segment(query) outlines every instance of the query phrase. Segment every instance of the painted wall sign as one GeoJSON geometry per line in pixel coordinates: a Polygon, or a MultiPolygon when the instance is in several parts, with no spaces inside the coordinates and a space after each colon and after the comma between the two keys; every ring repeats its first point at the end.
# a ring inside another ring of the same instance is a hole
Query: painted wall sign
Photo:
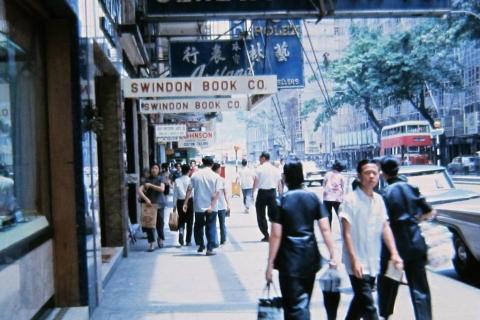
{"type": "MultiPolygon", "coordinates": [[[[309,17],[314,18],[318,17],[317,1],[305,0],[211,0],[146,0],[146,13],[147,17],[163,20],[192,20],[219,18],[237,19],[242,18],[256,19],[268,17],[273,19],[286,18],[304,18],[309,17]]],[[[377,15],[382,12],[396,13],[421,12],[436,12],[449,10],[450,0],[364,0],[360,1],[346,0],[333,0],[335,11],[335,16],[344,16],[353,15],[362,16],[377,15]]]]}
{"type": "Polygon", "coordinates": [[[168,99],[146,100],[140,100],[140,113],[146,114],[159,113],[179,113],[202,112],[206,113],[211,112],[238,111],[247,110],[248,102],[247,96],[238,96],[240,97],[224,98],[203,98],[181,99],[168,99]]]}
{"type": "Polygon", "coordinates": [[[205,77],[193,78],[189,77],[179,78],[156,78],[122,79],[122,86],[125,99],[126,98],[168,97],[217,96],[226,96],[244,94],[272,94],[277,92],[277,81],[276,76],[268,75],[270,76],[250,76],[228,77],[205,77]]]}
{"type": "Polygon", "coordinates": [[[303,55],[300,40],[297,36],[301,31],[300,20],[294,20],[291,25],[288,20],[272,21],[261,20],[252,22],[253,38],[245,41],[239,40],[186,41],[170,42],[170,71],[172,76],[177,77],[191,76],[196,77],[218,76],[269,75],[277,75],[277,88],[297,88],[304,87],[303,55]],[[250,63],[253,68],[253,73],[250,67],[250,63]]]}

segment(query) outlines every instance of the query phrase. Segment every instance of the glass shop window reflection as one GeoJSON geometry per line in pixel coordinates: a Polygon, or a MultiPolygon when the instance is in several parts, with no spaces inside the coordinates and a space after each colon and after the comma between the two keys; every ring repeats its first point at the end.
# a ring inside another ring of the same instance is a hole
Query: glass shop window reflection
{"type": "MultiPolygon", "coordinates": [[[[28,221],[34,220],[36,212],[37,174],[36,156],[37,152],[36,129],[36,116],[35,83],[34,79],[35,73],[35,64],[28,51],[11,41],[7,36],[0,34],[0,231],[8,232],[18,226],[28,221]]],[[[2,241],[0,232],[0,244],[2,241]]]]}

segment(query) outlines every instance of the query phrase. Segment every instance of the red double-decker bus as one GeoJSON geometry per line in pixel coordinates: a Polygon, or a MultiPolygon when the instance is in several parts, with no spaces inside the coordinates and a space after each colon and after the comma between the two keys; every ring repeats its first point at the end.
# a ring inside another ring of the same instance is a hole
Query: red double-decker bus
{"type": "Polygon", "coordinates": [[[432,146],[431,127],[427,121],[405,121],[399,123],[383,127],[381,134],[381,155],[394,155],[403,164],[426,164],[430,163],[430,157],[432,150],[432,146]]]}

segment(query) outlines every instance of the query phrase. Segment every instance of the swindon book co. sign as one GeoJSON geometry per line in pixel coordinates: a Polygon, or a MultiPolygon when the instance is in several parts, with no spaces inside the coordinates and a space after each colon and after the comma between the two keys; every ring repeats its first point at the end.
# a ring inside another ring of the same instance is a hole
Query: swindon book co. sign
{"type": "Polygon", "coordinates": [[[273,94],[277,92],[277,79],[275,75],[267,76],[209,77],[193,78],[189,77],[181,78],[157,78],[123,79],[122,82],[123,93],[125,98],[155,98],[184,97],[217,96],[224,96],[252,94],[273,94]]]}

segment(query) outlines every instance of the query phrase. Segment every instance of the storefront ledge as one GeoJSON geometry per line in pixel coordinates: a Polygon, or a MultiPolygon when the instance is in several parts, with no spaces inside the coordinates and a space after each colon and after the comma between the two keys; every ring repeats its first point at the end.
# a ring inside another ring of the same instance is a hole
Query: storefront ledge
{"type": "Polygon", "coordinates": [[[48,316],[43,316],[38,319],[47,320],[89,320],[89,309],[86,305],[85,307],[79,307],[61,308],[57,308],[49,310],[48,316]]]}
{"type": "Polygon", "coordinates": [[[0,234],[0,270],[12,262],[21,258],[47,241],[52,238],[52,230],[46,218],[42,216],[43,217],[37,217],[28,222],[19,224],[10,230],[4,231],[0,234]]]}
{"type": "Polygon", "coordinates": [[[123,257],[123,247],[102,247],[102,286],[105,287],[110,279],[112,275],[118,266],[120,262],[123,257]]]}

